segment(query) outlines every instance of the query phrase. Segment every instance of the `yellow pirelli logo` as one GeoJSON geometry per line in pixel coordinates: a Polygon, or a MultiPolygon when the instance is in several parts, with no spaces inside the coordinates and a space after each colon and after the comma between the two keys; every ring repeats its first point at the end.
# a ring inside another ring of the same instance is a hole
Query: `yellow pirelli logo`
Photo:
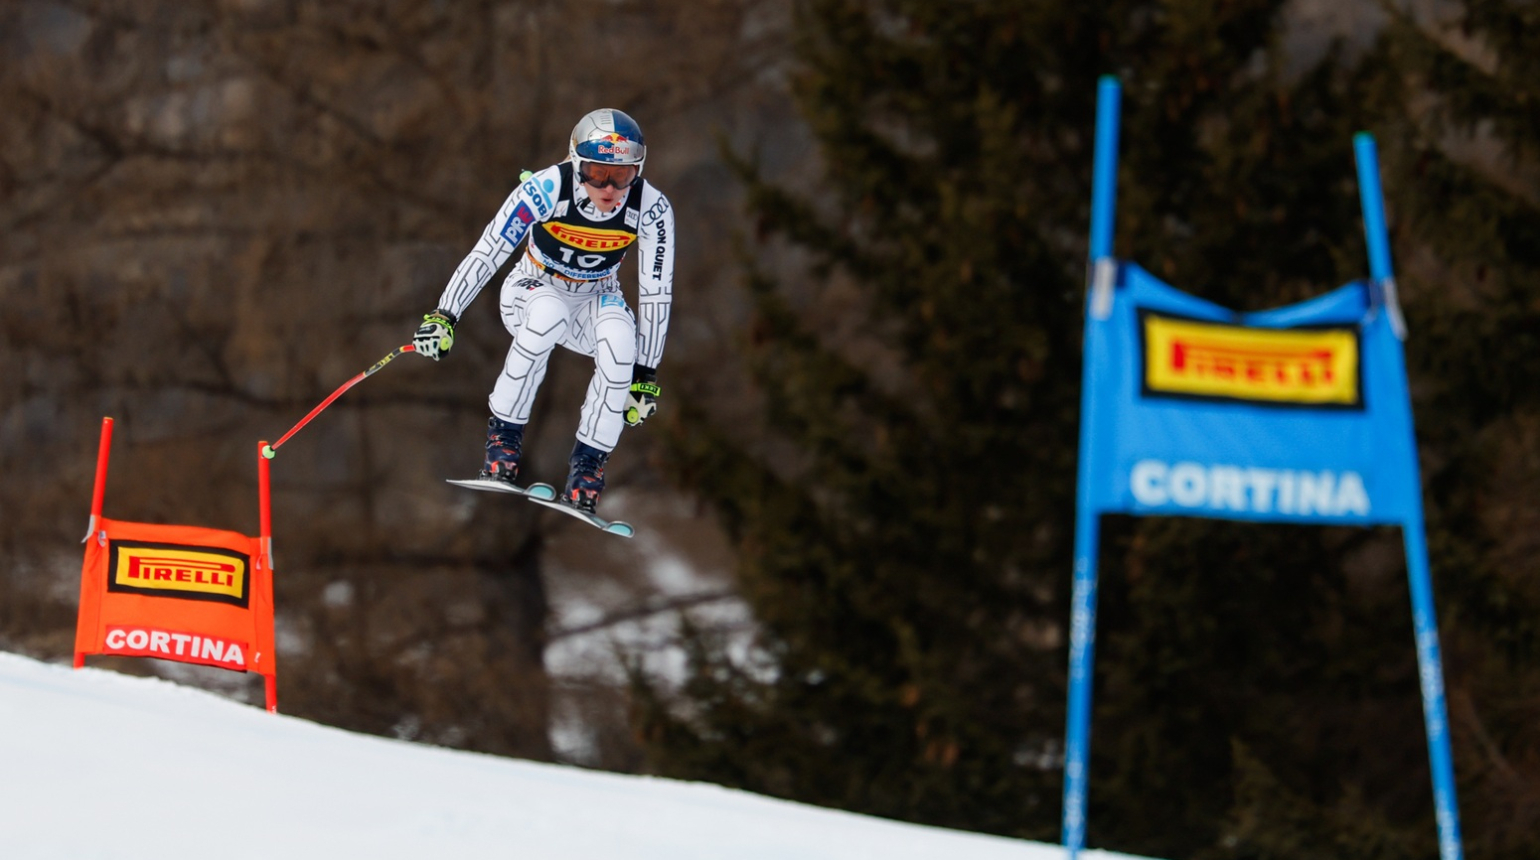
{"type": "Polygon", "coordinates": [[[1350,326],[1306,329],[1269,329],[1218,324],[1164,316],[1146,311],[1141,313],[1144,360],[1143,388],[1146,394],[1240,401],[1269,404],[1357,408],[1361,406],[1359,334],[1350,326]]]}
{"type": "Polygon", "coordinates": [[[546,222],[543,226],[554,237],[564,243],[583,250],[605,252],[626,248],[636,239],[636,235],[627,231],[582,227],[556,222],[546,222]]]}
{"type": "Polygon", "coordinates": [[[120,540],[110,542],[108,591],[223,602],[243,607],[248,605],[249,557],[245,554],[218,548],[185,546],[120,540]]]}

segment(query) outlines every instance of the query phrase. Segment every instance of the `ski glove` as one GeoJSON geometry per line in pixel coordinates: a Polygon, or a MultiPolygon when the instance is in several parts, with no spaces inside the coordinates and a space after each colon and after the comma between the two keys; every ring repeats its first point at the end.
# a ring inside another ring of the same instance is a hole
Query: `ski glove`
{"type": "Polygon", "coordinates": [[[656,411],[661,389],[657,383],[655,369],[636,364],[634,371],[632,384],[629,390],[624,416],[625,424],[632,426],[640,425],[656,411]]]}
{"type": "Polygon", "coordinates": [[[451,350],[454,340],[454,326],[456,321],[452,313],[440,309],[424,316],[424,322],[417,330],[413,339],[413,344],[417,353],[436,361],[451,350]]]}

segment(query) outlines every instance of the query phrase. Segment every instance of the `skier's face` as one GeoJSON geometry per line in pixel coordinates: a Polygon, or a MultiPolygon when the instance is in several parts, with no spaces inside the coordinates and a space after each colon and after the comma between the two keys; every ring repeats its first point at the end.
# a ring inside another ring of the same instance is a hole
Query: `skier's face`
{"type": "Polygon", "coordinates": [[[625,193],[625,189],[618,189],[611,187],[597,188],[585,183],[586,190],[593,203],[601,212],[608,213],[614,210],[625,193]]]}
{"type": "Polygon", "coordinates": [[[621,198],[625,195],[626,189],[608,186],[598,187],[588,183],[584,183],[585,189],[594,205],[603,213],[608,213],[614,210],[621,198]]]}
{"type": "Polygon", "coordinates": [[[590,198],[601,212],[607,213],[613,210],[628,189],[636,180],[640,170],[634,165],[616,165],[579,162],[579,175],[590,198]]]}

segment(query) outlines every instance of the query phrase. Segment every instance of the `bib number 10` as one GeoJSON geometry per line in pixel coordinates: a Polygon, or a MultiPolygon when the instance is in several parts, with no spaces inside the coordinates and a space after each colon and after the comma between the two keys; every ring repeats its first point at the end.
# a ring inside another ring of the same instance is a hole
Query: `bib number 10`
{"type": "MultiPolygon", "coordinates": [[[[583,268],[595,268],[601,265],[604,261],[603,255],[593,254],[587,254],[583,255],[577,255],[575,261],[577,265],[583,268]]],[[[563,261],[570,264],[574,262],[574,250],[569,247],[561,247],[560,251],[563,261]]]]}

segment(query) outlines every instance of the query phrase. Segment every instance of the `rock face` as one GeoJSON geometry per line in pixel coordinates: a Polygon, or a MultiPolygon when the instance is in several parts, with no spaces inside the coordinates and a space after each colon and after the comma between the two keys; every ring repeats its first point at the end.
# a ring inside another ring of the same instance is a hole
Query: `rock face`
{"type": "MultiPolygon", "coordinates": [[[[0,646],[53,658],[69,653],[78,562],[73,545],[87,512],[99,417],[118,420],[106,515],[256,531],[252,456],[257,439],[273,440],[336,386],[406,340],[521,172],[563,159],[570,125],[594,106],[622,107],[642,121],[653,153],[646,174],[674,199],[681,231],[674,327],[662,379],[672,393],[721,387],[726,325],[734,321],[737,272],[730,256],[738,194],[717,155],[717,133],[739,151],[759,149],[772,165],[795,163],[801,138],[783,90],[785,14],[746,2],[633,4],[327,3],[239,0],[208,4],[20,1],[0,8],[0,357],[0,572],[0,646]]],[[[452,356],[437,366],[407,358],[353,391],[288,444],[272,463],[284,710],[351,727],[494,751],[548,758],[552,688],[543,659],[548,626],[577,582],[606,582],[611,604],[659,596],[644,564],[569,547],[564,526],[501,499],[468,498],[441,483],[479,466],[486,397],[509,342],[497,316],[495,284],[469,309],[452,356]],[[570,575],[552,598],[544,576],[553,552],[570,575]]],[[[589,366],[575,354],[555,359],[528,441],[532,477],[559,481],[589,366]]],[[[718,578],[728,565],[710,528],[669,515],[660,532],[666,557],[707,557],[718,578]]],[[[613,464],[611,486],[667,485],[645,431],[629,435],[613,464]]],[[[202,681],[247,696],[239,677],[218,674],[202,681]]]]}

